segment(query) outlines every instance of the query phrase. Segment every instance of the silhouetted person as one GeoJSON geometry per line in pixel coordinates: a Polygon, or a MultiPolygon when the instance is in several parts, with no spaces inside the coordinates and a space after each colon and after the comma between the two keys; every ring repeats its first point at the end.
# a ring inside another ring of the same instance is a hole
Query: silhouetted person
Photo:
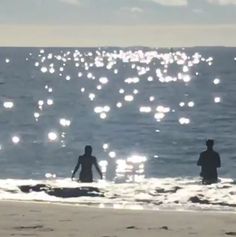
{"type": "Polygon", "coordinates": [[[217,168],[221,167],[221,163],[219,154],[215,151],[213,150],[214,140],[207,140],[206,142],[207,150],[202,152],[197,163],[198,166],[201,166],[201,171],[200,176],[203,178],[202,181],[203,184],[209,184],[216,183],[218,180],[217,168]]]}
{"type": "Polygon", "coordinates": [[[75,174],[80,167],[81,165],[81,169],[79,177],[80,182],[93,182],[92,166],[94,165],[102,180],[102,173],[98,165],[96,157],[92,156],[92,147],[88,145],[86,146],[85,147],[85,151],[84,155],[80,156],[79,156],[77,165],[76,166],[72,174],[72,176],[71,178],[73,179],[75,174]]]}

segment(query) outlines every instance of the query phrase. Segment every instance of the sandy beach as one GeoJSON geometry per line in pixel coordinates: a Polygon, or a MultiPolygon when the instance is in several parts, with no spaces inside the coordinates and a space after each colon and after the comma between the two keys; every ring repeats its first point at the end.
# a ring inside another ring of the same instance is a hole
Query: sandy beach
{"type": "Polygon", "coordinates": [[[17,236],[56,236],[71,237],[75,236],[88,237],[96,236],[97,237],[121,237],[158,236],[199,236],[203,237],[218,236],[236,236],[236,213],[204,212],[151,211],[129,210],[102,209],[67,205],[63,205],[40,203],[35,203],[13,202],[1,201],[0,204],[1,217],[0,222],[0,237],[17,236]]]}

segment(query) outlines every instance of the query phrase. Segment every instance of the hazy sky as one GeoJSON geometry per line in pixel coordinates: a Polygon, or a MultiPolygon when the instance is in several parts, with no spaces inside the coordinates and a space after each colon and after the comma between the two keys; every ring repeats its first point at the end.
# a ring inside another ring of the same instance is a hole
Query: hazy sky
{"type": "Polygon", "coordinates": [[[88,46],[105,45],[123,46],[134,45],[157,46],[178,46],[201,45],[236,45],[236,0],[0,0],[0,28],[1,32],[0,45],[9,45],[68,46],[88,46]]]}

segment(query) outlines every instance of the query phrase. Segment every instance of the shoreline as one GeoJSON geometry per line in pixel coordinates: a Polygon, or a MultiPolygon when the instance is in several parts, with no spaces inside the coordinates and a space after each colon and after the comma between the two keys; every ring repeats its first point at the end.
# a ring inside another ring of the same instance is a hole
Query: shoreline
{"type": "Polygon", "coordinates": [[[34,203],[10,201],[0,201],[0,208],[2,217],[0,220],[0,236],[8,237],[9,236],[58,236],[56,237],[74,236],[93,237],[91,236],[106,237],[131,237],[148,236],[152,237],[161,236],[177,236],[186,237],[191,235],[196,236],[229,236],[236,235],[236,229],[235,225],[236,219],[236,213],[222,213],[201,211],[197,212],[160,211],[116,209],[86,207],[67,205],[60,205],[48,203],[34,203]]]}
{"type": "Polygon", "coordinates": [[[50,205],[54,206],[84,208],[84,209],[89,208],[87,209],[107,210],[130,211],[146,212],[171,213],[169,212],[184,213],[199,213],[204,214],[202,213],[221,214],[231,214],[236,216],[236,211],[234,210],[227,210],[207,209],[187,209],[161,208],[156,208],[154,209],[150,207],[150,208],[143,206],[143,209],[139,208],[128,208],[127,206],[122,208],[116,207],[112,207],[109,205],[105,205],[102,207],[97,206],[99,205],[93,204],[83,204],[79,203],[59,202],[42,201],[24,200],[0,200],[0,206],[4,203],[18,203],[22,203],[25,205],[29,204],[30,205],[34,205],[32,204],[39,205],[50,205]]]}
{"type": "Polygon", "coordinates": [[[236,212],[236,204],[234,196],[236,188],[232,180],[225,179],[220,183],[212,185],[206,186],[199,185],[198,180],[181,179],[183,180],[171,179],[147,180],[140,183],[117,184],[109,183],[94,183],[90,185],[84,185],[66,180],[60,180],[55,180],[44,181],[28,180],[0,180],[1,192],[0,201],[22,202],[31,203],[46,203],[59,205],[89,207],[103,209],[112,209],[131,210],[135,209],[157,211],[199,212],[200,211],[223,213],[232,213],[236,212]]]}

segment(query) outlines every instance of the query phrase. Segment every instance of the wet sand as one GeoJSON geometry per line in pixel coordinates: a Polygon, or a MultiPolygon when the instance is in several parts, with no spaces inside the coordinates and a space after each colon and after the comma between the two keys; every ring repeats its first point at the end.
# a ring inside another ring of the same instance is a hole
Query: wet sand
{"type": "Polygon", "coordinates": [[[163,236],[182,236],[180,237],[191,236],[207,237],[214,236],[236,236],[236,213],[203,212],[154,211],[131,210],[103,209],[67,205],[63,205],[40,203],[32,203],[16,202],[0,201],[0,211],[1,215],[0,222],[0,237],[17,236],[42,236],[71,237],[75,236],[88,237],[139,237],[148,236],[152,237],[163,236]]]}

